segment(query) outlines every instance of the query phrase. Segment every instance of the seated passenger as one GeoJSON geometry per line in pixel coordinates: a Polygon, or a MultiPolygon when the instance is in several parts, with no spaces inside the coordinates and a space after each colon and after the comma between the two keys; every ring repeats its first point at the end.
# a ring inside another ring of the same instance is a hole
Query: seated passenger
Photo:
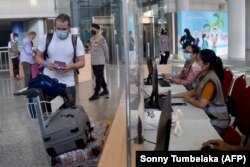
{"type": "Polygon", "coordinates": [[[224,129],[228,126],[229,121],[229,117],[225,103],[222,90],[221,83],[223,83],[224,77],[223,69],[223,65],[221,59],[215,55],[214,51],[207,49],[205,49],[200,51],[197,58],[197,62],[201,67],[202,71],[197,80],[197,84],[196,88],[184,93],[175,94],[171,97],[183,97],[185,101],[197,107],[204,109],[204,110],[210,118],[211,123],[215,128],[219,134],[222,134],[224,129]]]}
{"type": "Polygon", "coordinates": [[[196,78],[201,71],[201,67],[196,63],[196,59],[199,52],[199,47],[195,45],[190,45],[185,48],[184,57],[186,60],[183,68],[180,73],[176,76],[172,76],[167,74],[163,74],[163,78],[170,81],[170,82],[178,84],[181,84],[185,86],[187,90],[190,90],[195,87],[195,83],[194,82],[196,78]]]}

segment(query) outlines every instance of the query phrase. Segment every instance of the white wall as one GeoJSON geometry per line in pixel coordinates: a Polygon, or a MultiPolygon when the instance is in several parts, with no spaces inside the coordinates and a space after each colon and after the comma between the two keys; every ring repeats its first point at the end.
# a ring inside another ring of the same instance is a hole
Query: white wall
{"type": "Polygon", "coordinates": [[[0,5],[0,19],[2,18],[6,19],[13,18],[27,18],[46,17],[56,17],[55,4],[54,0],[1,0],[0,5]],[[31,2],[35,3],[34,4],[33,6],[31,2]]]}
{"type": "Polygon", "coordinates": [[[45,34],[44,29],[44,23],[43,19],[35,19],[28,21],[24,23],[24,32],[25,30],[24,35],[26,36],[28,32],[32,31],[36,32],[37,36],[36,37],[33,41],[34,46],[37,46],[41,37],[45,34]]]}

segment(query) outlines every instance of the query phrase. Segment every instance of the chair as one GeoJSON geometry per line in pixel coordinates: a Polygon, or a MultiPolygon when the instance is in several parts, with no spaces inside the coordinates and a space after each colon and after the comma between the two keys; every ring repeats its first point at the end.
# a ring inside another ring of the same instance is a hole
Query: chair
{"type": "Polygon", "coordinates": [[[239,101],[239,105],[237,105],[236,120],[236,125],[241,133],[244,135],[246,135],[246,138],[244,142],[244,145],[246,145],[249,138],[250,132],[250,106],[249,102],[250,96],[250,86],[248,86],[243,92],[241,97],[239,101]]]}
{"type": "Polygon", "coordinates": [[[231,91],[228,96],[226,102],[227,100],[228,111],[230,115],[235,117],[236,115],[236,109],[239,103],[240,99],[240,98],[246,87],[246,79],[245,75],[242,75],[235,79],[235,80],[232,85],[232,87],[231,91]]]}
{"type": "Polygon", "coordinates": [[[224,70],[224,79],[222,87],[223,95],[224,95],[224,99],[226,99],[228,94],[229,94],[229,91],[233,81],[233,74],[231,70],[227,67],[225,67],[224,70]]]}
{"type": "Polygon", "coordinates": [[[237,119],[237,113],[240,113],[240,108],[239,106],[241,105],[240,102],[243,97],[242,98],[244,91],[245,93],[246,85],[246,80],[245,75],[242,75],[237,78],[234,81],[232,85],[231,92],[230,90],[229,95],[226,100],[229,114],[230,114],[230,116],[236,117],[232,125],[227,127],[227,128],[222,136],[223,140],[228,143],[234,145],[240,145],[241,143],[241,138],[240,134],[236,131],[237,121],[238,123],[239,119],[237,119]]]}

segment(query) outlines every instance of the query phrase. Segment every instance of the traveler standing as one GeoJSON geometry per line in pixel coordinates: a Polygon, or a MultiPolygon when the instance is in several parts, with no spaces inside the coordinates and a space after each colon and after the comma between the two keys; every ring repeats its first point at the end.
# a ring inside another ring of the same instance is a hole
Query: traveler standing
{"type": "Polygon", "coordinates": [[[26,88],[28,85],[29,81],[31,77],[31,66],[33,63],[33,49],[32,51],[33,43],[34,38],[35,40],[36,34],[36,33],[32,31],[28,33],[27,37],[24,38],[22,42],[22,49],[21,53],[20,60],[22,64],[24,72],[25,86],[26,88]]]}
{"type": "Polygon", "coordinates": [[[8,49],[9,55],[12,61],[13,70],[13,74],[14,78],[19,79],[20,75],[19,77],[19,58],[20,52],[18,48],[18,35],[17,33],[13,33],[12,35],[11,33],[11,38],[8,44],[8,49]]]}
{"type": "Polygon", "coordinates": [[[161,31],[161,33],[159,37],[160,53],[161,57],[160,64],[167,64],[168,59],[170,54],[170,43],[167,31],[166,29],[162,28],[161,31]]]}
{"type": "Polygon", "coordinates": [[[104,69],[105,61],[108,62],[109,58],[109,53],[107,44],[105,38],[101,35],[100,30],[100,26],[97,24],[92,24],[91,27],[91,32],[92,36],[90,40],[90,43],[91,63],[94,75],[95,75],[95,79],[96,85],[95,84],[94,94],[88,99],[91,101],[99,99],[99,95],[100,96],[108,95],[109,93],[108,88],[107,90],[107,85],[104,78],[104,69]],[[99,94],[102,86],[103,91],[99,94]]]}
{"type": "Polygon", "coordinates": [[[74,47],[72,41],[73,36],[70,32],[70,17],[65,14],[61,14],[56,17],[55,23],[55,27],[56,31],[53,35],[47,51],[48,56],[44,58],[44,53],[46,49],[46,43],[47,35],[43,36],[38,47],[36,57],[36,62],[39,64],[44,66],[44,74],[49,76],[49,77],[58,79],[59,82],[67,85],[66,91],[70,101],[71,105],[75,105],[76,99],[76,93],[74,73],[77,69],[84,67],[85,63],[84,53],[84,48],[82,42],[78,36],[77,38],[75,52],[76,52],[75,56],[75,62],[74,59],[74,47]],[[63,65],[59,69],[57,64],[58,62],[63,65]]]}
{"type": "Polygon", "coordinates": [[[182,48],[184,51],[186,47],[192,44],[194,44],[195,40],[191,35],[190,31],[188,31],[190,30],[186,28],[185,30],[184,28],[184,35],[181,37],[180,42],[181,46],[182,44],[182,48]]]}

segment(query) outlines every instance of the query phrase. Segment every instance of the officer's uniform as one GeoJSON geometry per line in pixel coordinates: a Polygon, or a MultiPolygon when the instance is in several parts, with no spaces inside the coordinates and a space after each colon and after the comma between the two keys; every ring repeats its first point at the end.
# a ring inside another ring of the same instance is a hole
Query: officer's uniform
{"type": "Polygon", "coordinates": [[[109,61],[109,53],[107,44],[105,38],[101,35],[99,33],[99,35],[92,37],[91,36],[90,43],[91,63],[94,75],[95,75],[96,81],[95,92],[94,94],[98,95],[100,91],[100,90],[102,86],[103,90],[107,90],[107,85],[104,78],[104,64],[109,61]]]}

